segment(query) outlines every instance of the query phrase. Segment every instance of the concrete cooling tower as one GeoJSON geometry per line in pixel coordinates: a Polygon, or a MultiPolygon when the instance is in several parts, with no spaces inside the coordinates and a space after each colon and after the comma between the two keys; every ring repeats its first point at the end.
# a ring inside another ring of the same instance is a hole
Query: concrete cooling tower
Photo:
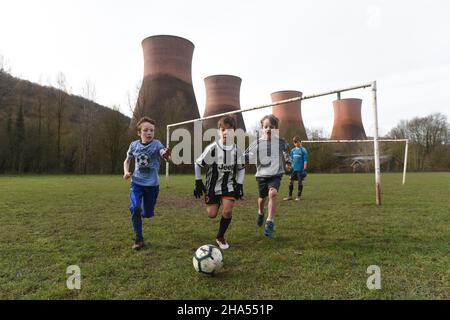
{"type": "MultiPolygon", "coordinates": [[[[272,114],[276,116],[280,121],[279,125],[280,135],[286,139],[290,143],[293,136],[295,135],[299,136],[302,140],[306,140],[307,136],[305,128],[303,123],[301,111],[301,100],[293,102],[280,105],[272,107],[272,114]]],[[[271,94],[272,103],[273,102],[300,97],[302,96],[302,92],[296,91],[279,91],[271,94]]]]}
{"type": "MultiPolygon", "coordinates": [[[[206,91],[206,103],[204,117],[231,111],[240,110],[240,94],[241,78],[231,75],[213,75],[204,79],[206,91]]],[[[203,121],[203,129],[217,128],[217,123],[220,118],[219,117],[203,121]]],[[[234,114],[237,124],[237,128],[240,128],[246,130],[243,118],[242,113],[234,114]]]]}
{"type": "Polygon", "coordinates": [[[331,137],[332,140],[354,140],[365,139],[367,138],[365,132],[362,121],[361,110],[362,100],[350,98],[351,99],[342,99],[333,101],[334,117],[334,122],[331,137]]]}
{"type": "Polygon", "coordinates": [[[177,36],[161,35],[147,37],[142,42],[144,61],[144,72],[142,85],[139,94],[138,102],[135,108],[131,126],[134,127],[138,119],[143,116],[148,116],[156,120],[157,126],[162,134],[165,134],[165,127],[167,124],[199,118],[199,112],[193,88],[191,70],[194,44],[188,40],[177,36]]]}

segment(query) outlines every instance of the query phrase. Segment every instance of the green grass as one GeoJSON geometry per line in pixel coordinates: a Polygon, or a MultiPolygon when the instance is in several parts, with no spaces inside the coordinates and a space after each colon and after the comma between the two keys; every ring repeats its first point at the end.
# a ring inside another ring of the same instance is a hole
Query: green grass
{"type": "MultiPolygon", "coordinates": [[[[224,271],[213,278],[195,273],[192,264],[192,254],[199,245],[213,243],[220,219],[207,219],[204,203],[192,196],[193,176],[172,176],[169,189],[162,184],[155,218],[144,221],[144,231],[147,247],[138,253],[131,250],[132,232],[128,209],[128,183],[119,176],[50,176],[0,177],[0,299],[450,299],[450,173],[408,173],[406,186],[401,186],[401,174],[382,174],[382,207],[375,207],[374,176],[367,174],[310,174],[305,182],[304,199],[301,203],[279,202],[274,238],[266,238],[255,223],[257,187],[253,176],[246,176],[245,200],[238,203],[227,235],[231,248],[224,252],[224,271]],[[81,290],[67,290],[66,285],[66,267],[77,264],[81,269],[81,290]],[[382,290],[368,290],[366,268],[371,265],[381,266],[382,290]]],[[[286,195],[288,181],[284,176],[279,196],[286,195]]]]}

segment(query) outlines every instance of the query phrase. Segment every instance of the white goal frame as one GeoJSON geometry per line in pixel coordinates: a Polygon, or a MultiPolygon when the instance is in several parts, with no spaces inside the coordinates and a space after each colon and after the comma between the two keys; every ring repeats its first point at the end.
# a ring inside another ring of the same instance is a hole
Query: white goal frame
{"type": "MultiPolygon", "coordinates": [[[[407,163],[408,159],[408,150],[409,140],[407,139],[379,139],[378,142],[405,142],[404,161],[403,165],[402,184],[403,185],[405,184],[406,180],[407,163]]],[[[302,143],[362,143],[373,142],[373,140],[367,139],[363,140],[303,140],[302,143]]]]}
{"type": "MultiPolygon", "coordinates": [[[[202,121],[223,116],[247,112],[270,107],[275,107],[283,104],[315,98],[335,94],[337,94],[339,100],[342,92],[350,91],[360,89],[370,88],[372,95],[372,106],[374,126],[373,136],[373,140],[368,140],[368,142],[372,142],[374,146],[375,181],[375,198],[377,207],[381,205],[381,183],[380,162],[378,124],[377,95],[377,84],[375,80],[371,82],[342,89],[340,89],[299,97],[277,101],[272,103],[244,109],[228,112],[218,114],[206,117],[170,124],[166,126],[166,147],[169,147],[170,143],[170,128],[177,126],[193,123],[198,121],[202,121]]],[[[405,161],[403,183],[405,178],[408,143],[406,140],[405,161]]],[[[168,183],[169,173],[169,162],[166,162],[166,184],[168,183]]],[[[324,140],[324,142],[330,142],[333,140],[324,140]]]]}

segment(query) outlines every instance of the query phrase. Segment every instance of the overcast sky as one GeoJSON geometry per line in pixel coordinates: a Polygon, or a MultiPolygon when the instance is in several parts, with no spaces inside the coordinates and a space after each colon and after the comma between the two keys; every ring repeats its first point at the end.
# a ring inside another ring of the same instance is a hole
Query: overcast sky
{"type": "MultiPolygon", "coordinates": [[[[36,82],[40,79],[46,84],[50,81],[54,84],[58,72],[64,72],[73,94],[81,94],[84,81],[89,80],[96,86],[96,101],[107,106],[118,105],[123,113],[130,115],[127,103],[127,93],[134,93],[136,85],[142,80],[143,64],[141,42],[145,37],[161,34],[177,35],[188,39],[195,44],[193,63],[193,82],[200,113],[203,114],[205,99],[204,77],[215,74],[232,74],[242,78],[241,108],[270,103],[270,93],[279,90],[300,90],[306,95],[378,80],[378,97],[380,133],[384,134],[401,120],[440,111],[450,117],[450,0],[421,1],[345,0],[294,1],[230,0],[226,1],[188,0],[169,1],[137,0],[120,1],[96,0],[1,0],[0,55],[4,55],[13,75],[36,82]]],[[[305,126],[309,128],[323,128],[326,133],[331,133],[333,119],[332,102],[336,96],[303,101],[302,110],[305,126]]],[[[372,135],[373,123],[369,89],[342,94],[342,97],[363,98],[363,121],[368,135],[372,135]]],[[[244,113],[247,126],[254,126],[255,120],[268,111],[244,113]]]]}

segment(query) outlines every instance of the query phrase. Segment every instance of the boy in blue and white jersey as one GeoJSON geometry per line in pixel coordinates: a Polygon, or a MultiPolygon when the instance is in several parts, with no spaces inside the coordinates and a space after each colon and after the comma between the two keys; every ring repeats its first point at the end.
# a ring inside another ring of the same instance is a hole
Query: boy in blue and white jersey
{"type": "Polygon", "coordinates": [[[154,216],[154,210],[159,192],[159,180],[160,156],[168,161],[170,157],[170,150],[163,145],[159,140],[154,139],[155,127],[156,121],[147,117],[142,117],[137,124],[137,133],[141,140],[136,140],[131,143],[127,152],[127,156],[123,165],[124,173],[123,178],[127,179],[131,177],[130,198],[130,206],[131,218],[134,234],[134,240],[133,249],[138,250],[144,247],[144,241],[142,231],[142,218],[149,218],[154,216]],[[129,170],[130,163],[133,158],[135,159],[135,171],[131,174],[129,170]]]}
{"type": "Polygon", "coordinates": [[[302,145],[302,141],[301,141],[300,137],[296,136],[292,139],[295,147],[291,149],[290,156],[292,160],[293,164],[293,171],[290,177],[289,192],[289,196],[282,200],[293,200],[292,196],[294,188],[294,181],[297,180],[298,182],[298,194],[294,201],[299,201],[303,190],[303,184],[302,182],[305,178],[307,176],[308,152],[302,145]]]}

